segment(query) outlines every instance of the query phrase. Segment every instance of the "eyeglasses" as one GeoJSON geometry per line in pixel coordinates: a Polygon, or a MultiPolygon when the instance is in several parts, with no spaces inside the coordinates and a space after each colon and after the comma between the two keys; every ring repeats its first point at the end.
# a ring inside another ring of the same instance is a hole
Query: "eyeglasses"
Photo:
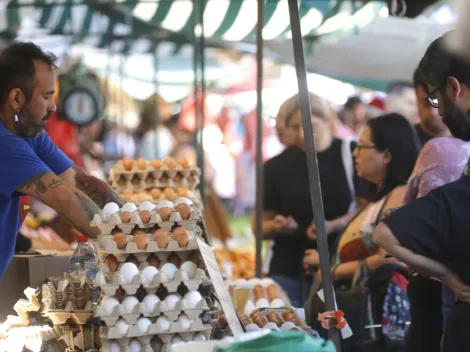
{"type": "Polygon", "coordinates": [[[433,108],[438,108],[439,106],[438,100],[436,96],[436,93],[440,90],[442,86],[439,86],[433,90],[430,94],[428,94],[426,98],[430,104],[433,108]]]}

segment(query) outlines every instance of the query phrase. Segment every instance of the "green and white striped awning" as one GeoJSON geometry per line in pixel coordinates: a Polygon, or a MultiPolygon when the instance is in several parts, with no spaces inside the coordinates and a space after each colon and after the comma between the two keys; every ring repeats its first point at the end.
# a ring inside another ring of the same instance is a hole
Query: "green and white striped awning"
{"type": "MultiPolygon", "coordinates": [[[[115,5],[115,8],[130,11],[135,18],[172,32],[193,35],[194,31],[197,35],[201,33],[200,17],[200,11],[203,11],[204,29],[204,36],[208,38],[217,38],[226,41],[250,41],[255,39],[257,19],[257,0],[158,0],[152,1],[122,0],[119,6],[115,5]]],[[[302,32],[304,36],[315,36],[339,30],[343,25],[347,24],[349,16],[362,8],[367,1],[347,0],[299,0],[299,9],[301,20],[302,32]]],[[[263,31],[264,40],[290,38],[290,24],[287,0],[265,0],[263,31]]],[[[380,3],[380,6],[372,6],[370,10],[383,8],[383,1],[373,1],[369,3],[380,3]]]]}

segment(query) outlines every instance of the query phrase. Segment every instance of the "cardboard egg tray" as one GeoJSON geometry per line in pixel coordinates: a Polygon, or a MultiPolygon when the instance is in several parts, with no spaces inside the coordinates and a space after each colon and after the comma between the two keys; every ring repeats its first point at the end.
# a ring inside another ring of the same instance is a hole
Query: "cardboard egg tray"
{"type": "Polygon", "coordinates": [[[43,311],[43,316],[48,317],[52,321],[53,325],[57,326],[65,324],[70,319],[75,323],[79,325],[84,325],[88,320],[94,316],[93,310],[74,311],[62,310],[57,310],[51,309],[43,311]]]}
{"type": "Polygon", "coordinates": [[[177,303],[174,309],[169,308],[165,301],[158,302],[154,311],[152,312],[146,312],[143,303],[138,304],[132,313],[127,315],[122,305],[116,306],[111,315],[106,314],[102,306],[97,307],[96,316],[106,323],[107,328],[115,326],[120,317],[126,321],[130,325],[134,325],[139,317],[142,316],[150,318],[162,316],[162,314],[166,316],[168,320],[174,322],[178,319],[179,315],[183,313],[187,315],[189,319],[195,320],[203,313],[209,311],[209,308],[204,298],[197,304],[195,308],[190,308],[186,302],[184,298],[179,302],[177,303]]]}
{"type": "Polygon", "coordinates": [[[196,237],[193,231],[188,231],[190,235],[190,239],[188,245],[185,247],[180,247],[177,241],[173,239],[170,239],[167,248],[160,248],[154,238],[150,233],[145,235],[150,239],[145,249],[139,249],[134,241],[132,235],[127,235],[129,241],[124,249],[118,249],[116,242],[114,240],[112,235],[100,235],[98,240],[94,241],[95,247],[100,255],[100,259],[104,262],[105,256],[108,254],[112,254],[116,256],[119,262],[125,262],[125,258],[129,255],[134,254],[140,262],[145,261],[150,254],[154,254],[161,260],[166,260],[172,252],[177,252],[181,259],[186,259],[189,254],[188,251],[197,250],[198,248],[196,237]]]}
{"type": "Polygon", "coordinates": [[[163,167],[159,170],[155,170],[149,167],[145,170],[141,170],[134,166],[132,170],[128,171],[119,166],[119,164],[110,172],[109,179],[113,188],[120,192],[127,189],[135,190],[140,189],[162,188],[171,187],[169,188],[185,187],[191,190],[196,188],[200,181],[201,172],[199,168],[193,167],[186,170],[181,167],[171,170],[167,168],[163,167]]]}
{"type": "Polygon", "coordinates": [[[189,329],[184,329],[179,322],[172,322],[168,330],[164,330],[156,323],[152,323],[148,331],[146,332],[142,332],[134,325],[130,326],[126,334],[121,334],[117,327],[102,327],[100,330],[100,335],[102,339],[111,339],[134,338],[139,338],[142,344],[148,344],[152,336],[157,335],[163,343],[169,343],[175,334],[177,334],[185,341],[191,341],[195,334],[199,332],[206,336],[208,338],[212,330],[212,325],[204,325],[201,319],[194,319],[189,329]]]}
{"type": "MultiPolygon", "coordinates": [[[[141,204],[141,203],[145,201],[149,201],[155,203],[155,204],[161,201],[167,200],[172,202],[175,200],[166,198],[163,192],[159,198],[153,198],[149,193],[147,194],[133,194],[128,198],[126,198],[122,193],[121,195],[126,201],[131,202],[137,205],[137,206],[141,204]]],[[[197,203],[197,199],[191,194],[193,192],[188,191],[188,195],[183,197],[190,199],[194,202],[192,203],[197,203]]]]}
{"type": "Polygon", "coordinates": [[[61,279],[56,286],[54,282],[50,281],[42,286],[42,299],[43,305],[47,308],[54,309],[83,310],[89,300],[90,302],[90,283],[87,278],[83,277],[83,279],[79,281],[71,281],[68,279],[61,279]]]}
{"type": "Polygon", "coordinates": [[[96,213],[91,224],[92,227],[97,227],[101,230],[101,235],[109,235],[117,227],[124,233],[128,235],[131,234],[132,230],[136,228],[143,229],[149,229],[154,228],[157,226],[160,228],[170,230],[176,223],[179,227],[183,227],[189,230],[196,226],[200,218],[199,212],[195,209],[193,209],[188,220],[183,220],[179,212],[174,211],[172,212],[168,221],[163,221],[160,216],[155,210],[151,212],[151,217],[148,224],[144,224],[141,218],[138,214],[134,214],[128,223],[122,223],[119,214],[114,214],[110,216],[109,220],[104,220],[102,215],[96,213]]]}
{"type": "Polygon", "coordinates": [[[144,283],[144,279],[141,272],[133,278],[130,282],[123,284],[124,281],[119,273],[107,273],[100,271],[97,275],[95,281],[95,285],[101,288],[102,291],[108,296],[114,296],[118,288],[122,287],[125,292],[129,295],[135,295],[138,289],[142,286],[147,293],[156,293],[159,287],[163,286],[171,293],[177,292],[178,287],[182,284],[189,290],[198,290],[199,286],[204,282],[210,282],[203,269],[197,269],[194,278],[189,279],[187,273],[181,270],[177,270],[173,280],[169,280],[167,276],[164,272],[158,272],[150,283],[144,283]]]}

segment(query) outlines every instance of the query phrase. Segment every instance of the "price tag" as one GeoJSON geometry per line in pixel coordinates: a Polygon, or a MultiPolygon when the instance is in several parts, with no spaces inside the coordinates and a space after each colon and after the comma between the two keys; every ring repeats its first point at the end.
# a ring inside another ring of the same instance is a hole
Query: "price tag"
{"type": "Polygon", "coordinates": [[[232,332],[235,337],[243,335],[244,333],[243,329],[239,320],[228,290],[225,285],[217,263],[213,249],[206,244],[203,240],[197,238],[198,245],[216,294],[219,300],[227,322],[230,327],[232,332]]]}

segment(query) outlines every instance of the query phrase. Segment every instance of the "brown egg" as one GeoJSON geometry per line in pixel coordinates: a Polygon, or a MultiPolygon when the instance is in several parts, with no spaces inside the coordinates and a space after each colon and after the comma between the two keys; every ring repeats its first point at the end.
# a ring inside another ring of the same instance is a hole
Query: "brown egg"
{"type": "Polygon", "coordinates": [[[139,185],[141,181],[140,180],[137,176],[134,176],[131,181],[131,184],[135,186],[139,185]]]}
{"type": "Polygon", "coordinates": [[[200,253],[196,252],[198,251],[193,251],[187,259],[188,261],[192,261],[193,262],[199,267],[200,267],[202,263],[202,259],[200,253]]]}
{"type": "Polygon", "coordinates": [[[108,255],[105,260],[104,263],[107,265],[110,272],[116,272],[118,268],[119,264],[118,260],[117,259],[114,255],[108,255]]]}
{"type": "Polygon", "coordinates": [[[152,160],[151,163],[152,168],[156,169],[154,170],[159,170],[161,167],[161,162],[158,160],[152,160]]]}
{"type": "Polygon", "coordinates": [[[113,240],[115,241],[118,248],[119,249],[125,249],[127,244],[129,241],[128,237],[123,233],[121,232],[114,234],[113,240]]]}
{"type": "Polygon", "coordinates": [[[127,189],[123,191],[122,194],[123,196],[130,195],[134,195],[134,194],[133,190],[129,189],[127,189]]]}
{"type": "Polygon", "coordinates": [[[143,210],[139,212],[139,215],[141,219],[144,224],[148,224],[150,222],[151,216],[151,212],[147,210],[143,210]]]}
{"type": "Polygon", "coordinates": [[[124,169],[128,171],[131,171],[133,167],[134,163],[135,162],[131,159],[126,157],[127,158],[123,158],[121,162],[124,169]]]}
{"type": "Polygon", "coordinates": [[[184,203],[180,203],[175,209],[178,213],[179,212],[183,220],[188,220],[191,214],[191,208],[188,204],[184,203]]]}
{"type": "Polygon", "coordinates": [[[141,234],[145,234],[145,231],[141,229],[136,228],[132,230],[131,235],[134,236],[141,234]]]}
{"type": "Polygon", "coordinates": [[[139,249],[144,250],[146,249],[149,241],[149,238],[144,234],[139,234],[135,236],[134,237],[134,241],[139,249]]]}
{"type": "Polygon", "coordinates": [[[181,263],[182,262],[180,258],[176,253],[172,253],[168,259],[168,262],[173,264],[178,268],[180,267],[181,263]]]}
{"type": "Polygon", "coordinates": [[[130,255],[126,258],[126,262],[135,264],[138,268],[139,265],[139,262],[136,256],[132,255],[130,255]]]}
{"type": "Polygon", "coordinates": [[[176,161],[171,157],[166,157],[161,163],[169,169],[174,169],[176,166],[176,161]]]}
{"type": "Polygon", "coordinates": [[[150,266],[154,266],[155,268],[159,269],[161,261],[153,254],[148,257],[147,262],[148,262],[150,266]]]}
{"type": "Polygon", "coordinates": [[[180,187],[176,188],[176,193],[178,197],[188,197],[189,195],[188,189],[184,187],[180,187]]]}
{"type": "Polygon", "coordinates": [[[160,189],[156,188],[153,188],[150,192],[151,197],[155,200],[158,200],[161,196],[162,193],[160,189]]]}
{"type": "Polygon", "coordinates": [[[179,159],[178,157],[177,163],[182,167],[185,169],[188,169],[189,167],[189,161],[185,158],[184,157],[180,157],[179,159]]]}
{"type": "Polygon", "coordinates": [[[138,188],[140,189],[137,189],[135,193],[138,195],[139,194],[147,194],[147,191],[144,189],[138,188]]]}
{"type": "Polygon", "coordinates": [[[267,292],[269,301],[271,301],[277,298],[281,298],[279,296],[279,292],[278,287],[276,284],[272,284],[267,287],[267,292]]]}
{"type": "Polygon", "coordinates": [[[170,218],[172,211],[171,209],[167,207],[162,207],[164,208],[160,208],[157,212],[160,216],[163,222],[164,221],[168,221],[170,218]]]}
{"type": "Polygon", "coordinates": [[[133,202],[134,200],[135,195],[134,197],[134,195],[130,195],[126,194],[127,195],[123,195],[124,200],[126,200],[128,202],[133,202]]]}
{"type": "Polygon", "coordinates": [[[174,240],[177,241],[180,248],[185,248],[188,246],[190,239],[190,235],[188,231],[184,228],[180,227],[173,230],[172,232],[174,240]]]}
{"type": "Polygon", "coordinates": [[[147,194],[143,193],[139,193],[138,195],[137,193],[137,201],[138,199],[139,203],[141,203],[145,201],[149,200],[152,198],[147,194]]]}
{"type": "Polygon", "coordinates": [[[131,212],[125,211],[120,213],[120,216],[122,223],[130,223],[130,221],[133,215],[131,212]]]}
{"type": "Polygon", "coordinates": [[[136,164],[138,169],[143,170],[147,169],[147,164],[148,164],[146,160],[144,158],[140,158],[136,160],[136,164]]]}
{"type": "Polygon", "coordinates": [[[164,229],[160,229],[156,231],[154,235],[154,239],[156,242],[159,248],[167,248],[170,240],[171,238],[170,234],[171,235],[169,231],[164,229]]]}

